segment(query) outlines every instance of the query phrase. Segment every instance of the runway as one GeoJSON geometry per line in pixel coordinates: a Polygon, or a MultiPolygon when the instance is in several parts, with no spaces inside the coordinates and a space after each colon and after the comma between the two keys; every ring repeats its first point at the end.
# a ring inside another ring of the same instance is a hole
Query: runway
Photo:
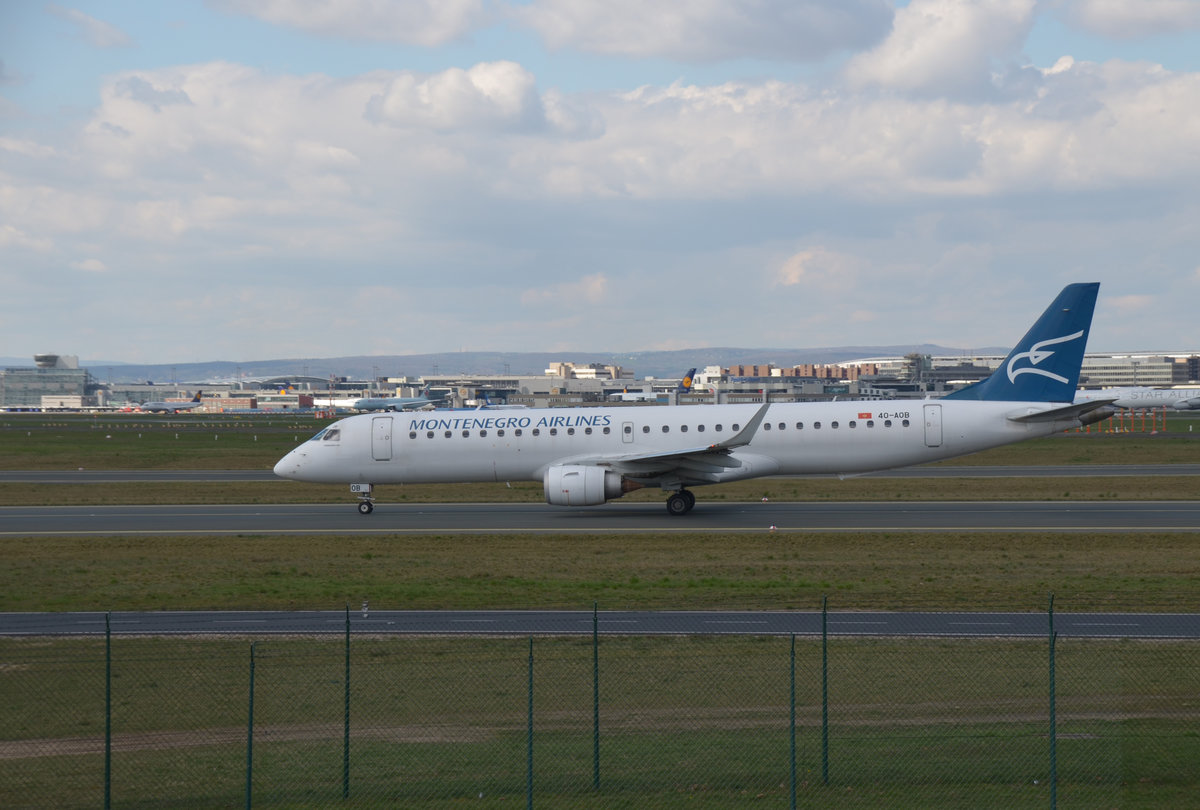
{"type": "Polygon", "coordinates": [[[661,503],[615,503],[589,508],[554,507],[543,504],[419,504],[378,502],[373,515],[359,515],[349,495],[345,504],[88,506],[0,507],[0,536],[103,535],[137,536],[255,534],[334,534],[339,535],[461,533],[613,533],[814,532],[907,531],[933,532],[986,531],[1023,532],[1200,532],[1200,501],[912,502],[850,502],[812,503],[699,501],[694,511],[683,517],[669,516],[661,503]]]}
{"type": "MultiPolygon", "coordinates": [[[[1200,475],[1200,464],[1175,464],[995,466],[925,465],[878,472],[860,476],[866,478],[926,478],[1085,477],[1200,475]]],[[[0,470],[0,483],[31,483],[51,485],[76,485],[102,483],[187,483],[210,482],[222,483],[283,482],[270,470],[100,470],[74,469],[70,470],[0,470]]],[[[826,478],[830,476],[808,476],[826,478]]]]}
{"type": "MultiPolygon", "coordinates": [[[[822,635],[821,612],[616,611],[594,614],[588,611],[380,611],[352,609],[349,614],[350,633],[381,635],[589,635],[595,630],[599,635],[822,635]]],[[[108,617],[113,635],[338,635],[346,632],[347,614],[342,611],[167,611],[159,612],[114,612],[108,617]]],[[[1047,613],[964,613],[828,612],[826,619],[830,636],[917,637],[990,637],[1049,638],[1049,621],[1047,613]]],[[[1200,614],[1133,614],[1055,613],[1054,630],[1060,638],[1200,639],[1200,614]]],[[[0,636],[94,636],[105,634],[105,613],[0,613],[0,636]]]]}

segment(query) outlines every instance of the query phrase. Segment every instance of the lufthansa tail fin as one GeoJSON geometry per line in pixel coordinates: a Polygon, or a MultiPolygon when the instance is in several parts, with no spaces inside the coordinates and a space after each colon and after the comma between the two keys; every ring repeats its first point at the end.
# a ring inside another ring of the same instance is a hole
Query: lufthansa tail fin
{"type": "Polygon", "coordinates": [[[947,395],[944,399],[1046,402],[1070,402],[1074,400],[1098,291],[1099,283],[1079,283],[1066,286],[994,373],[987,378],[947,395]]]}
{"type": "Polygon", "coordinates": [[[676,393],[680,394],[684,393],[688,393],[692,390],[694,376],[697,368],[692,368],[683,377],[677,387],[676,393]]]}
{"type": "Polygon", "coordinates": [[[200,403],[202,395],[202,390],[198,390],[197,394],[193,397],[191,401],[195,403],[200,403]]]}

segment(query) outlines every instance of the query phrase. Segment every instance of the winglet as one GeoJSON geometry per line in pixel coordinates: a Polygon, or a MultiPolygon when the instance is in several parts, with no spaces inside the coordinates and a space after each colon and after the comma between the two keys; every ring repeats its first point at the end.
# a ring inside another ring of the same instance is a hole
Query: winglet
{"type": "Polygon", "coordinates": [[[728,450],[750,444],[754,436],[764,419],[770,404],[765,402],[747,424],[735,435],[724,441],[711,445],[707,450],[714,451],[728,450]]]}
{"type": "Polygon", "coordinates": [[[1099,287],[1099,283],[1076,283],[1065,288],[1010,353],[997,371],[987,378],[947,395],[944,399],[1007,401],[1072,402],[1076,391],[1099,287]]]}

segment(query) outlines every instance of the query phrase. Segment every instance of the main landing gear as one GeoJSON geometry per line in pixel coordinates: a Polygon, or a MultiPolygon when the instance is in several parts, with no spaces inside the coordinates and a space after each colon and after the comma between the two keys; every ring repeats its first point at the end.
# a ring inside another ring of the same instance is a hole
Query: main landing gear
{"type": "Polygon", "coordinates": [[[357,508],[360,514],[367,515],[373,511],[373,484],[354,483],[350,485],[351,492],[357,494],[359,499],[357,508]]]}
{"type": "Polygon", "coordinates": [[[694,494],[687,490],[682,489],[673,493],[666,502],[667,510],[670,515],[675,516],[681,516],[688,513],[694,506],[696,500],[694,494]]]}

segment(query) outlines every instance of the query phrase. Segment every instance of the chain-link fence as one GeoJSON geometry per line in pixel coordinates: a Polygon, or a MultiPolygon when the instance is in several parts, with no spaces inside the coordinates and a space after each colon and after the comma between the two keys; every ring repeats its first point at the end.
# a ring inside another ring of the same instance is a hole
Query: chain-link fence
{"type": "Polygon", "coordinates": [[[1040,807],[1194,806],[1200,782],[1200,641],[1182,639],[936,638],[851,635],[579,635],[516,637],[351,634],[348,616],[345,631],[316,636],[46,637],[0,639],[0,807],[382,806],[395,807],[729,807],[734,805],[876,807],[982,806],[1040,807]]]}

